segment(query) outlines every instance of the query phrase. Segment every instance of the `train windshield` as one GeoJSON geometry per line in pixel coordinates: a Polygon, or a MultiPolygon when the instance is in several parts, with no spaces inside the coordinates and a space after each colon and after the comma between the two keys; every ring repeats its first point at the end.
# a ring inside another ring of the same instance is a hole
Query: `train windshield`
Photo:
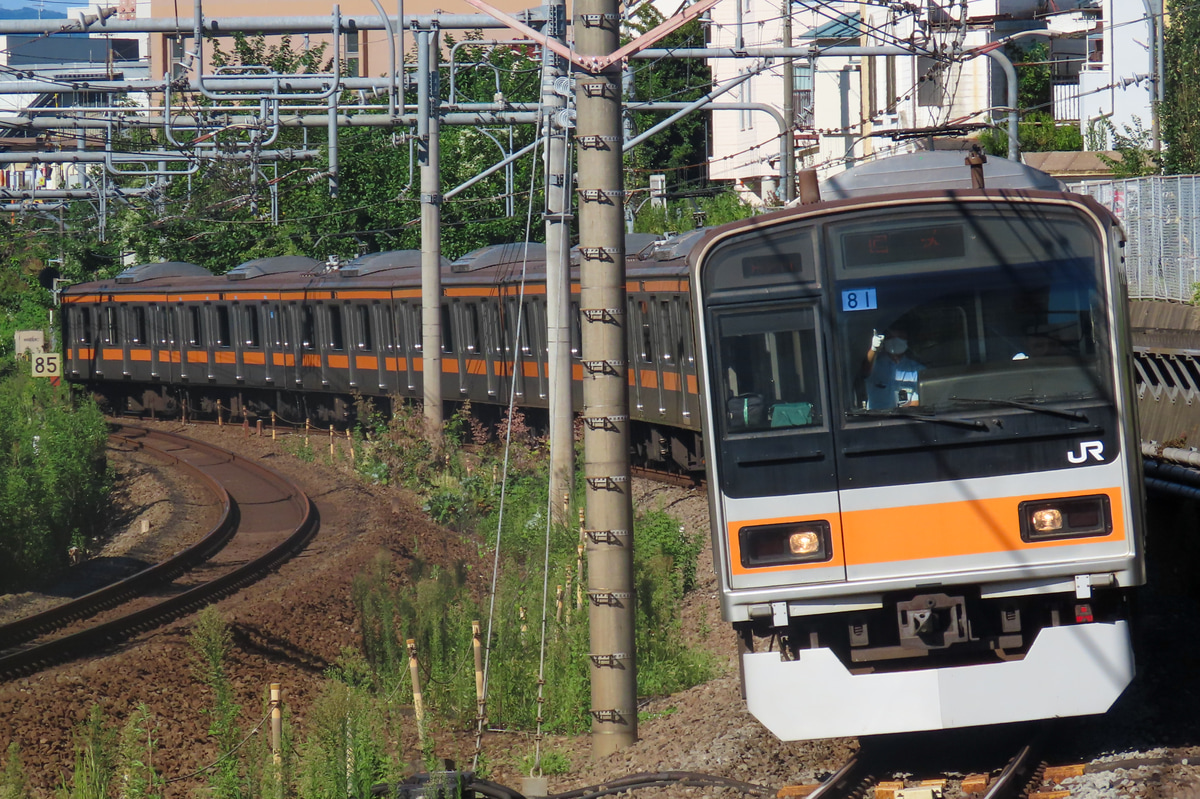
{"type": "Polygon", "coordinates": [[[827,228],[827,245],[837,286],[833,296],[844,408],[849,415],[874,415],[891,410],[968,412],[1001,407],[1035,410],[1058,402],[1108,398],[1113,394],[1106,363],[1107,319],[1099,267],[1103,262],[1100,237],[1083,219],[1065,209],[1005,206],[968,214],[943,206],[911,213],[911,217],[865,215],[827,228]]]}

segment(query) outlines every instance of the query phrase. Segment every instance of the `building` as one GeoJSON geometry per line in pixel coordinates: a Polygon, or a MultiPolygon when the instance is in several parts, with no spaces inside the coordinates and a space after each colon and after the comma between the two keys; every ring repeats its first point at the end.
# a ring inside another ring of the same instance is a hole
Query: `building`
{"type": "MultiPolygon", "coordinates": [[[[1002,67],[987,52],[1008,48],[1020,61],[1022,49],[1035,42],[1046,43],[1053,88],[1044,110],[1057,120],[1079,124],[1083,133],[1107,120],[1117,132],[1151,126],[1154,61],[1146,43],[1155,41],[1143,0],[930,0],[924,6],[812,0],[784,0],[791,17],[791,45],[816,53],[841,45],[888,46],[921,51],[922,55],[884,54],[827,55],[794,58],[793,153],[799,167],[814,167],[825,177],[878,154],[927,147],[934,132],[958,134],[964,145],[986,127],[1007,128],[1008,82],[1002,67]]],[[[785,60],[711,58],[715,84],[745,77],[744,82],[727,94],[748,108],[713,112],[713,178],[731,180],[741,192],[772,203],[779,178],[779,127],[761,105],[782,113],[785,60]]],[[[784,45],[783,8],[770,0],[729,0],[712,8],[711,46],[747,50],[784,45]]],[[[1095,139],[1096,146],[1107,150],[1112,140],[1095,139]]]]}

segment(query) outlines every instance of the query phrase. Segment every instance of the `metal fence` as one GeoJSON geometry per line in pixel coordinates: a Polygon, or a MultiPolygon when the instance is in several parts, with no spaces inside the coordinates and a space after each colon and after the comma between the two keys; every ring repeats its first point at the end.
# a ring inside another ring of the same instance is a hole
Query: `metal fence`
{"type": "Polygon", "coordinates": [[[1092,196],[1114,212],[1124,224],[1128,238],[1125,256],[1130,298],[1190,301],[1200,282],[1200,176],[1187,175],[1094,181],[1070,184],[1071,191],[1092,196]]]}

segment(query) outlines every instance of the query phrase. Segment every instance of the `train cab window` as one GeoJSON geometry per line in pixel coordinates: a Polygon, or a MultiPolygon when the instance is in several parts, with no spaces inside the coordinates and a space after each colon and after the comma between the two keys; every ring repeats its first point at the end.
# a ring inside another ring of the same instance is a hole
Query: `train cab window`
{"type": "Polygon", "coordinates": [[[216,315],[216,332],[215,341],[216,345],[223,347],[228,347],[232,345],[229,308],[223,305],[219,305],[214,308],[216,315]]]}
{"type": "Polygon", "coordinates": [[[261,344],[259,318],[259,309],[257,305],[252,305],[241,306],[243,342],[246,347],[258,348],[261,344]]]}
{"type": "Polygon", "coordinates": [[[118,345],[121,343],[117,307],[110,306],[105,308],[104,329],[104,342],[111,345],[118,345]]]}
{"type": "Polygon", "coordinates": [[[301,334],[301,344],[304,349],[314,349],[316,340],[315,324],[315,320],[312,306],[305,305],[303,306],[298,306],[300,314],[301,334]]]}
{"type": "Polygon", "coordinates": [[[357,327],[357,340],[356,344],[359,351],[368,352],[373,351],[371,310],[372,306],[366,305],[356,305],[357,327]]]}
{"type": "Polygon", "coordinates": [[[201,336],[200,308],[195,305],[188,307],[188,344],[194,347],[200,346],[201,336]]]}
{"type": "Polygon", "coordinates": [[[345,347],[342,310],[339,305],[331,305],[326,306],[328,313],[328,319],[330,328],[329,343],[330,348],[335,351],[342,351],[345,347]]]}
{"type": "Polygon", "coordinates": [[[719,355],[716,380],[722,401],[721,414],[726,434],[813,426],[821,424],[822,408],[815,316],[812,307],[785,307],[724,313],[717,318],[719,355]]]}
{"type": "Polygon", "coordinates": [[[1097,265],[1102,258],[1086,225],[1068,212],[1042,212],[1035,217],[1006,212],[974,215],[968,224],[951,211],[935,216],[925,213],[907,223],[891,217],[885,227],[875,219],[844,224],[832,229],[840,308],[838,334],[845,408],[851,417],[904,413],[996,413],[996,408],[1111,396],[1111,381],[1101,363],[1107,337],[1093,309],[1105,303],[1097,265]]]}

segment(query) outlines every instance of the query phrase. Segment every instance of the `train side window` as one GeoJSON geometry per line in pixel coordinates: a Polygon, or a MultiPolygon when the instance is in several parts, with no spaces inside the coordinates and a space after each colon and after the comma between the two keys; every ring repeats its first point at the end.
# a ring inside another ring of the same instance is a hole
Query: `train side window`
{"type": "Polygon", "coordinates": [[[245,346],[256,348],[260,346],[261,341],[260,336],[259,313],[259,306],[252,304],[250,305],[242,306],[242,319],[244,326],[243,330],[244,336],[243,340],[245,346]]]}
{"type": "Polygon", "coordinates": [[[441,308],[442,353],[447,354],[455,354],[455,343],[451,321],[450,310],[449,305],[443,304],[441,308]]]}
{"type": "Polygon", "coordinates": [[[275,348],[281,348],[287,346],[288,340],[286,326],[282,324],[282,310],[281,306],[275,305],[270,305],[266,307],[267,331],[268,340],[274,343],[275,348]]]}
{"type": "Polygon", "coordinates": [[[343,351],[345,342],[344,338],[342,310],[340,306],[331,304],[326,306],[328,313],[328,318],[330,329],[330,339],[329,343],[332,350],[339,351],[343,351]]]}
{"type": "Polygon", "coordinates": [[[463,339],[462,344],[463,348],[467,353],[476,354],[479,350],[479,329],[478,308],[473,302],[460,305],[462,312],[463,326],[462,335],[463,339]]]}
{"type": "Polygon", "coordinates": [[[672,310],[670,300],[660,300],[658,306],[658,326],[661,331],[659,338],[663,362],[664,360],[669,365],[676,363],[675,335],[676,323],[672,310]]]}
{"type": "Polygon", "coordinates": [[[169,342],[169,337],[166,319],[164,317],[164,309],[160,306],[152,303],[149,307],[149,316],[151,329],[150,338],[150,343],[160,346],[166,346],[169,342]]]}
{"type": "Polygon", "coordinates": [[[521,309],[521,355],[533,356],[533,336],[529,331],[533,328],[532,308],[528,302],[523,302],[521,309]]]}
{"type": "Polygon", "coordinates": [[[218,304],[215,308],[217,322],[216,337],[215,343],[219,346],[228,347],[232,345],[232,338],[230,324],[230,316],[228,306],[218,304]]]}
{"type": "Polygon", "coordinates": [[[694,368],[695,364],[694,341],[689,304],[684,298],[676,297],[674,301],[674,307],[676,323],[675,330],[678,342],[677,349],[681,361],[689,368],[694,368]]]}
{"type": "Polygon", "coordinates": [[[117,308],[113,306],[109,306],[105,308],[105,333],[104,340],[106,344],[115,345],[121,344],[117,308]]]}
{"type": "Polygon", "coordinates": [[[358,326],[357,350],[368,352],[373,351],[371,311],[372,306],[366,305],[355,306],[358,326]]]}
{"type": "Polygon", "coordinates": [[[189,321],[188,340],[190,346],[199,346],[201,339],[201,327],[200,306],[190,306],[188,310],[189,321]]]}
{"type": "Polygon", "coordinates": [[[145,308],[141,306],[134,306],[127,309],[127,315],[126,320],[129,324],[128,336],[127,337],[131,344],[142,344],[146,343],[146,323],[145,308]]]}
{"type": "Polygon", "coordinates": [[[573,358],[579,359],[582,357],[581,346],[581,316],[580,307],[578,302],[572,302],[570,306],[570,323],[569,327],[570,345],[570,351],[573,358]]]}
{"type": "Polygon", "coordinates": [[[314,349],[316,336],[315,331],[315,320],[312,306],[307,305],[299,306],[301,326],[301,344],[304,349],[314,349]]]}
{"type": "Polygon", "coordinates": [[[78,334],[78,341],[83,344],[92,344],[92,315],[89,308],[83,308],[79,310],[80,323],[78,334]]]}
{"type": "Polygon", "coordinates": [[[650,315],[650,305],[644,300],[638,300],[635,305],[637,316],[636,325],[639,332],[638,341],[638,358],[643,363],[653,363],[654,352],[653,345],[653,334],[650,315]]]}

